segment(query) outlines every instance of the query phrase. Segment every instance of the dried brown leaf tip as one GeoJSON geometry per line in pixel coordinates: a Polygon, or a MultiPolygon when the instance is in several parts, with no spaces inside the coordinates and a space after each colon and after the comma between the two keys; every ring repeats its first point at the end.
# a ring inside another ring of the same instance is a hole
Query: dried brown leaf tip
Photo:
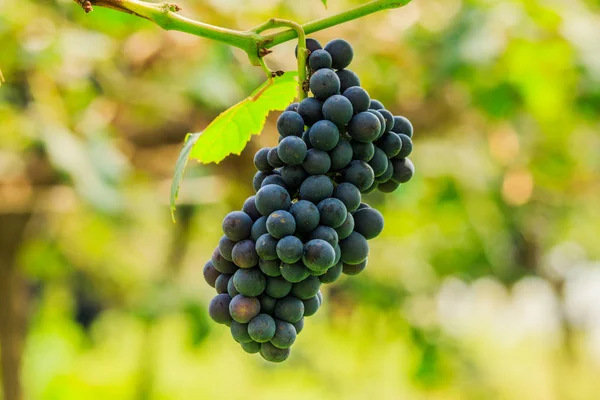
{"type": "Polygon", "coordinates": [[[182,10],[182,9],[179,5],[172,3],[164,3],[163,5],[163,9],[166,11],[177,12],[182,10]]]}
{"type": "Polygon", "coordinates": [[[80,3],[83,9],[86,13],[93,11],[93,8],[91,2],[88,0],[83,0],[85,1],[80,1],[80,3]]]}

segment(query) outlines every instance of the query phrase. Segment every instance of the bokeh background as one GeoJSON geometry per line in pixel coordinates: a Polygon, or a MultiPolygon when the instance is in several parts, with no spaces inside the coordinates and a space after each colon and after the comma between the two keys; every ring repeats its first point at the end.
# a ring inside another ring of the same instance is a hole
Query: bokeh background
{"type": "MultiPolygon", "coordinates": [[[[1,0],[0,5],[0,67],[7,81],[0,88],[0,323],[3,400],[38,399],[443,399],[597,399],[600,388],[600,4],[597,0],[416,0],[407,7],[370,16],[312,35],[322,42],[341,36],[353,44],[356,56],[351,68],[360,75],[364,87],[396,114],[407,115],[414,123],[416,177],[392,195],[368,195],[366,200],[383,212],[387,228],[371,245],[370,263],[365,272],[324,288],[325,306],[307,322],[286,364],[274,366],[241,351],[226,327],[211,323],[205,310],[214,292],[203,280],[201,270],[220,237],[221,218],[252,194],[253,151],[278,141],[272,114],[261,137],[254,137],[241,156],[231,156],[219,165],[190,165],[182,185],[176,225],[171,222],[168,205],[170,179],[185,133],[202,130],[217,114],[246,96],[265,79],[260,69],[250,65],[243,52],[201,38],[163,30],[139,18],[100,8],[87,16],[72,0],[1,0]]],[[[328,10],[317,0],[181,0],[185,15],[218,25],[245,30],[273,16],[304,22],[349,8],[359,1],[329,0],[328,10]]],[[[294,69],[293,42],[278,46],[267,61],[273,69],[294,69]]]]}

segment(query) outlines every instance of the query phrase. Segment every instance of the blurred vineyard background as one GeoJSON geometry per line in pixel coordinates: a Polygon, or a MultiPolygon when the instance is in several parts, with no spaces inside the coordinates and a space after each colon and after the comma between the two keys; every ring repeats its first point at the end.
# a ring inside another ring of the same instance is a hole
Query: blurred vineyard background
{"type": "MultiPolygon", "coordinates": [[[[276,144],[275,115],[271,115],[262,136],[253,138],[241,156],[231,156],[219,165],[189,167],[182,188],[175,226],[170,219],[168,201],[170,179],[185,134],[202,130],[221,111],[246,96],[265,79],[260,69],[249,65],[242,51],[181,33],[165,32],[146,21],[102,8],[87,15],[71,0],[1,0],[0,5],[0,66],[6,81],[0,88],[0,312],[1,366],[4,400],[31,399],[439,399],[597,399],[600,387],[600,3],[596,0],[416,0],[405,8],[377,14],[313,35],[323,43],[340,36],[353,43],[356,56],[351,68],[360,75],[364,87],[394,113],[409,116],[415,127],[415,179],[391,195],[372,194],[367,198],[387,218],[384,233],[373,242],[368,270],[325,288],[324,308],[307,322],[289,361],[282,365],[268,365],[257,356],[246,355],[231,339],[228,328],[211,323],[205,309],[214,292],[202,279],[201,269],[219,240],[221,219],[252,193],[252,155],[257,148],[276,144]]],[[[180,0],[184,15],[227,27],[247,29],[273,16],[304,22],[355,6],[360,1],[330,0],[326,10],[319,1],[180,0]]],[[[267,59],[272,69],[294,69],[293,42],[280,45],[267,59]]]]}

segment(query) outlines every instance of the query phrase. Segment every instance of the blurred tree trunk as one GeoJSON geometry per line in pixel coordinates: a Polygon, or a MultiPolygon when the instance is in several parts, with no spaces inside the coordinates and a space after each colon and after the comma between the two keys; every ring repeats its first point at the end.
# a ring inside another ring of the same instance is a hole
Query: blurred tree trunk
{"type": "Polygon", "coordinates": [[[16,213],[12,214],[0,214],[0,344],[3,398],[7,400],[22,400],[22,391],[20,379],[21,363],[25,330],[26,306],[27,295],[25,283],[16,267],[15,259],[24,230],[30,217],[30,213],[16,213]]]}

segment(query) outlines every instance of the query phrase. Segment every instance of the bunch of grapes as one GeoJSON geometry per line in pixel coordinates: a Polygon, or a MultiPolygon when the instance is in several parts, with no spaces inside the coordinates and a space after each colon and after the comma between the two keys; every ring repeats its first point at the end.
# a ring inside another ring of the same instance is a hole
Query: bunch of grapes
{"type": "Polygon", "coordinates": [[[353,57],[353,50],[348,42],[337,38],[323,48],[315,39],[307,39],[308,61],[311,71],[309,86],[313,96],[290,105],[277,121],[277,128],[280,135],[278,147],[259,149],[253,161],[258,170],[252,182],[256,193],[245,201],[242,210],[229,213],[223,221],[223,236],[204,268],[204,279],[219,293],[209,304],[209,314],[214,321],[229,326],[233,337],[247,353],[259,353],[268,361],[281,362],[289,357],[291,347],[304,325],[304,318],[316,313],[324,300],[320,290],[321,284],[335,282],[342,274],[355,275],[364,270],[367,265],[369,251],[368,241],[378,236],[384,228],[384,219],[380,212],[362,202],[361,195],[377,189],[388,194],[413,177],[414,166],[407,157],[412,151],[412,125],[405,117],[393,115],[361,88],[358,76],[347,68],[353,57]]]}

